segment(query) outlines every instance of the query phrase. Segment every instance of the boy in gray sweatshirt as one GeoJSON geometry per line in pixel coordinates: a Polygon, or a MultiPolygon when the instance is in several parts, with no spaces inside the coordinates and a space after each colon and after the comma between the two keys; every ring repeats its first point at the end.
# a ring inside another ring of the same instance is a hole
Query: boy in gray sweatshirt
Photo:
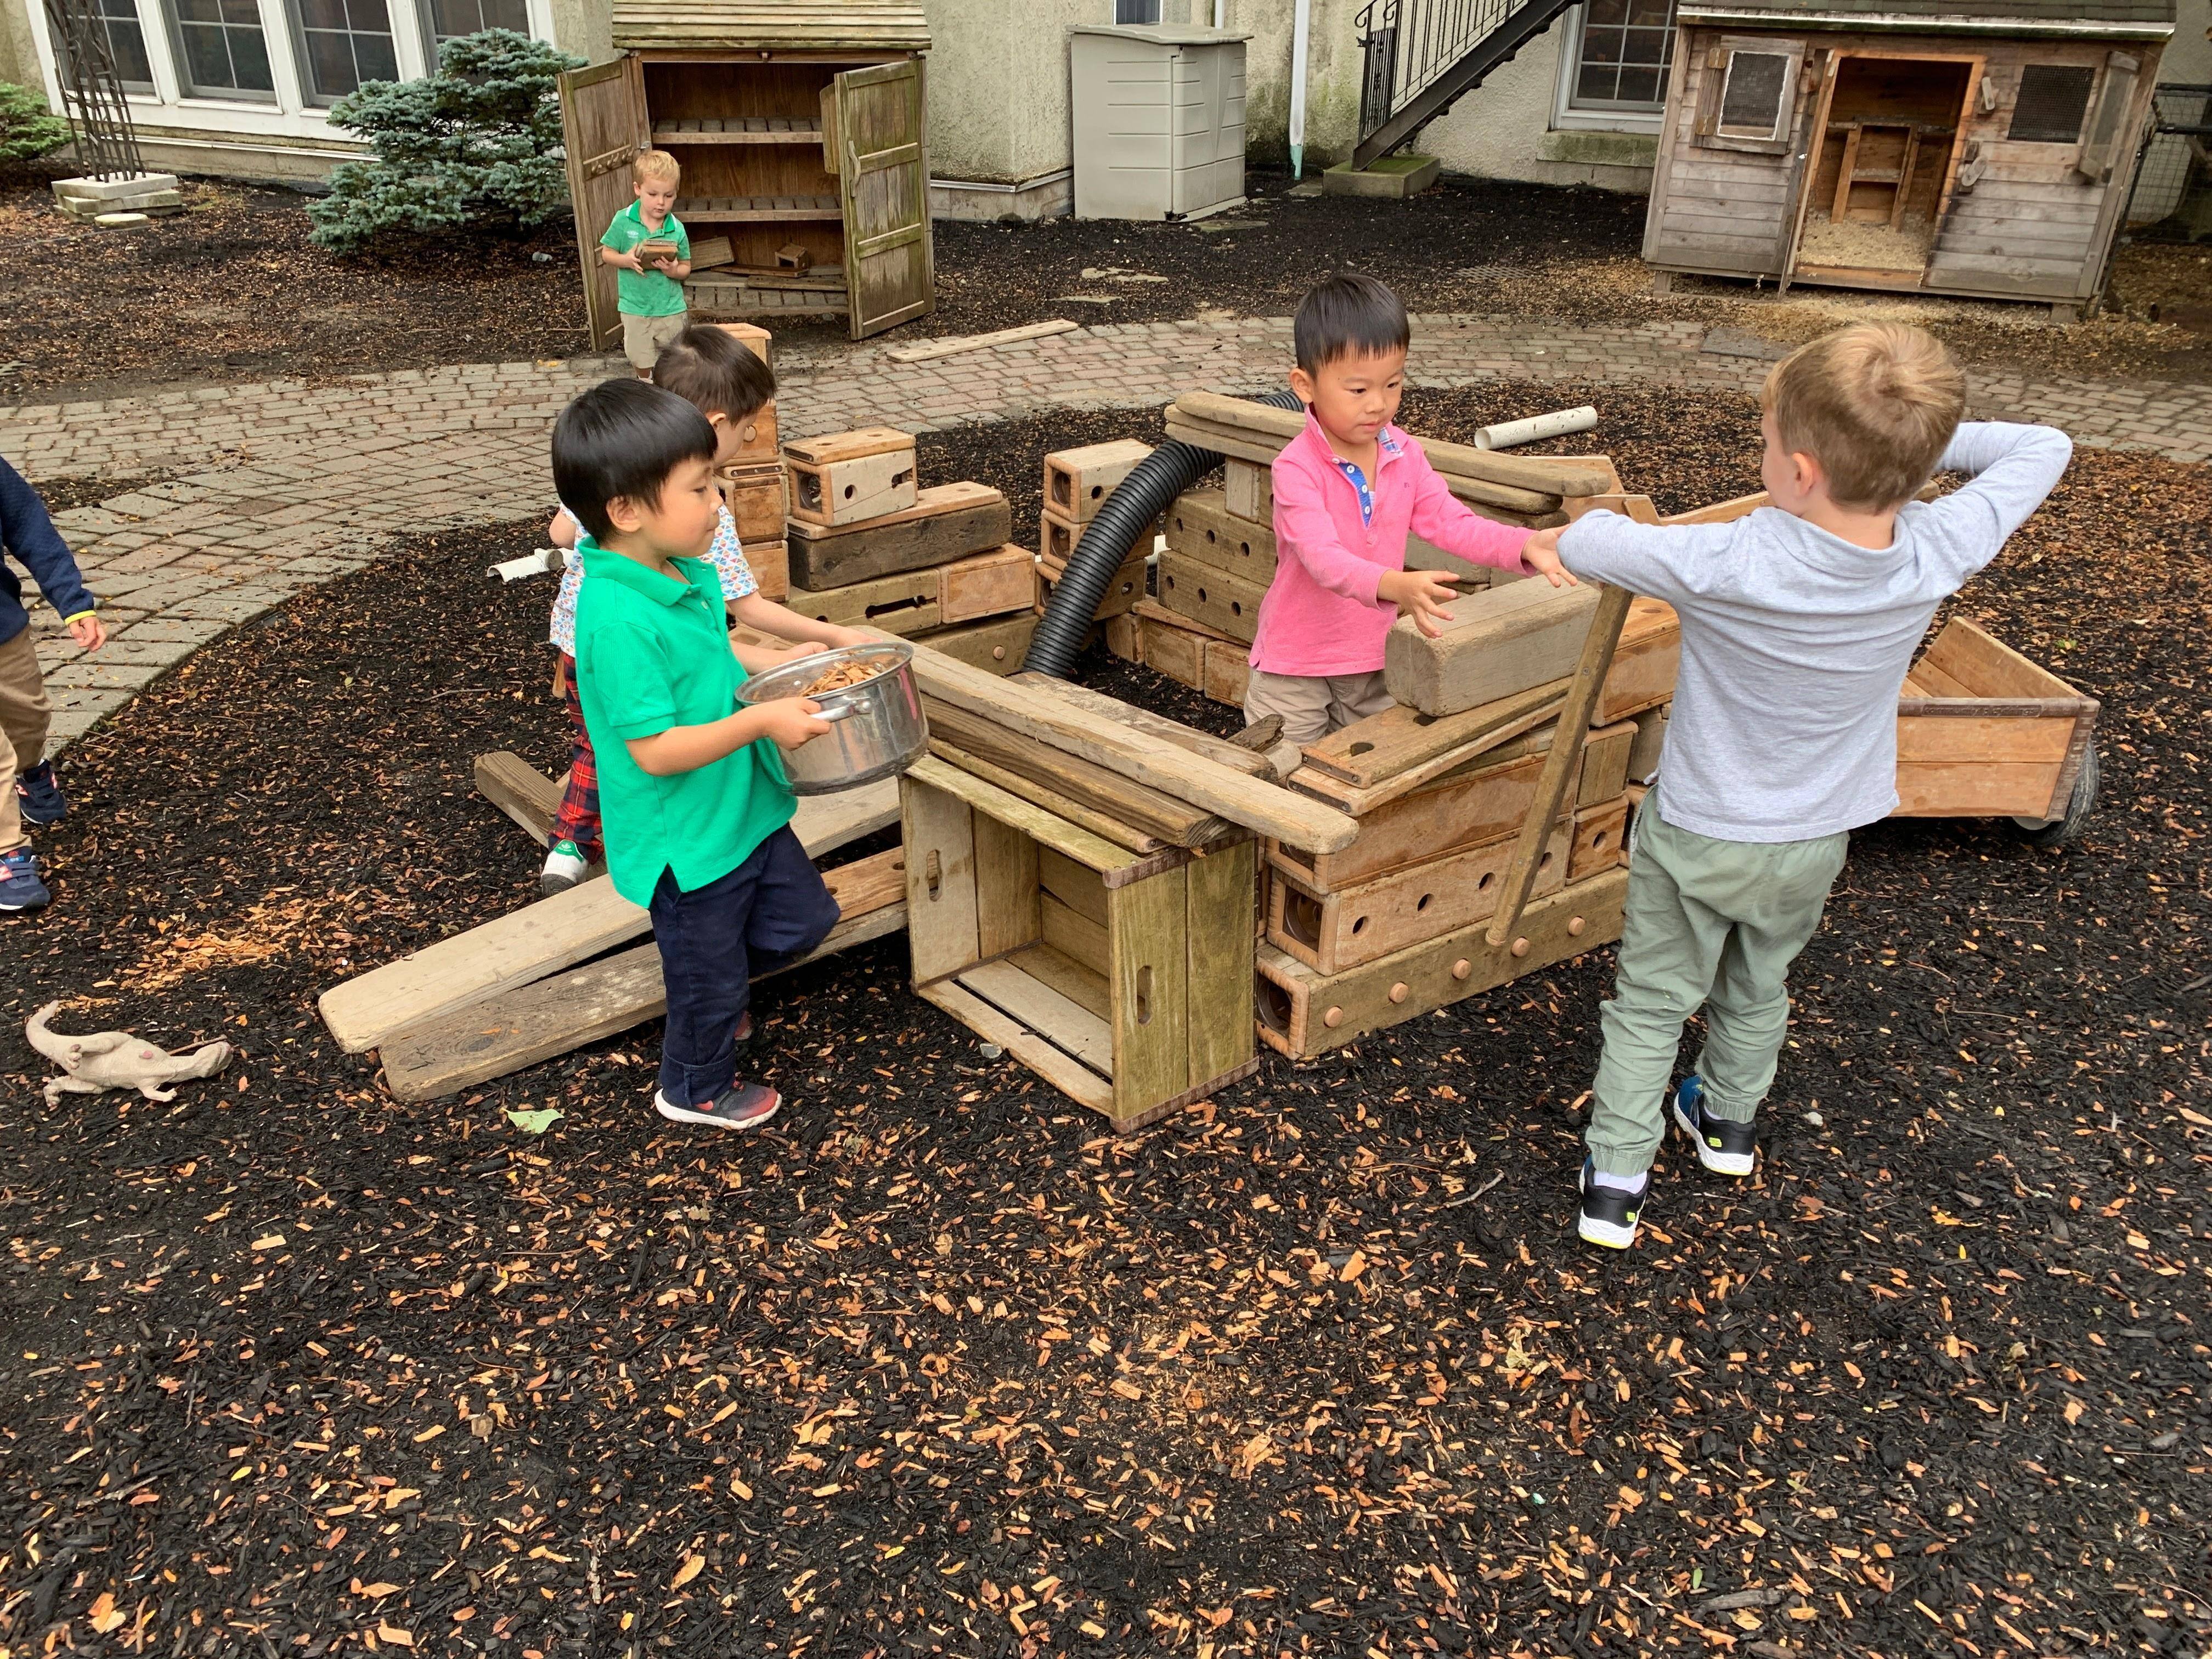
{"type": "Polygon", "coordinates": [[[1668,602],[1681,618],[1681,665],[1656,787],[1644,803],[1633,845],[1614,998],[1601,1009],[1603,1042],[1582,1172],[1578,1233],[1586,1242],[1623,1249],[1633,1243],[1668,1108],[1708,1171],[1744,1176],[1754,1167],[1754,1115],[1773,1081],[1789,1017],[1786,969],[1817,928],[1852,830],[1886,817],[1896,805],[1896,708],[1905,674],[1937,606],[1991,560],[2053,487],[2071,458],[2071,441],[2053,428],[1960,421],[1965,376],[1945,347],[1923,330],[1869,323],[1816,339],[1776,365],[1764,386],[1762,477],[1772,504],[1726,525],[1653,527],[1601,511],[1532,539],[1529,555],[1553,551],[1573,574],[1668,602]],[[1668,1095],[1684,1022],[1703,1005],[1708,1036],[1694,1072],[1668,1095]],[[1961,489],[1930,503],[1912,498],[1936,470],[1970,475],[1961,489]]]}

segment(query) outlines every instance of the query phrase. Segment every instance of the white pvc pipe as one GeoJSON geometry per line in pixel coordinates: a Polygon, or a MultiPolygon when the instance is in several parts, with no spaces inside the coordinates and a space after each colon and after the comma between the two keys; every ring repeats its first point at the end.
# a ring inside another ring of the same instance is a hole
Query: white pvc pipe
{"type": "Polygon", "coordinates": [[[1307,97],[1306,92],[1311,0],[1295,0],[1293,50],[1291,76],[1288,138],[1294,179],[1302,178],[1304,143],[1307,97]]]}
{"type": "Polygon", "coordinates": [[[1226,27],[1226,14],[1227,0],[1213,0],[1212,8],[1212,27],[1217,30],[1224,30],[1226,27]]]}
{"type": "Polygon", "coordinates": [[[510,582],[548,574],[562,569],[565,562],[565,556],[562,550],[554,549],[539,549],[529,555],[487,567],[487,574],[510,582]]]}
{"type": "Polygon", "coordinates": [[[1587,405],[1483,427],[1474,434],[1475,447],[1485,450],[1503,449],[1591,429],[1599,422],[1595,408],[1587,405]]]}

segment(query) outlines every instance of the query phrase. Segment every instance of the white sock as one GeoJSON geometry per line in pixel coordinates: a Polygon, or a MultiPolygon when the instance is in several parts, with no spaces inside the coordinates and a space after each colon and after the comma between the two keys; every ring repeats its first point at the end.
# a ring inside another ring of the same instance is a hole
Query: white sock
{"type": "Polygon", "coordinates": [[[1593,1168],[1590,1183],[1595,1187],[1634,1197],[1642,1190],[1648,1177],[1648,1171],[1634,1176],[1621,1176],[1598,1170],[1593,1168]]]}

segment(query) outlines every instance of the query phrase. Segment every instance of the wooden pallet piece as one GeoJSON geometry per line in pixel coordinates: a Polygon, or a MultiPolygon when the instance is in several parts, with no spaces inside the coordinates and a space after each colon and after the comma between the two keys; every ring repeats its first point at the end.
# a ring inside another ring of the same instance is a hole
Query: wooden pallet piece
{"type": "Polygon", "coordinates": [[[742,544],[782,539],[785,533],[785,476],[782,468],[773,462],[725,465],[717,471],[717,480],[742,544]]]}
{"type": "MultiPolygon", "coordinates": [[[[1336,974],[1485,920],[1494,913],[1514,852],[1515,838],[1510,831],[1480,845],[1433,858],[1341,891],[1328,894],[1307,888],[1278,866],[1271,866],[1266,935],[1268,943],[1325,975],[1336,974]]],[[[1540,896],[1565,885],[1572,854],[1574,823],[1563,818],[1555,826],[1540,861],[1536,891],[1540,896]]]]}
{"type": "Polygon", "coordinates": [[[1547,583],[1520,582],[1463,597],[1447,605],[1439,636],[1431,638],[1408,617],[1399,619],[1385,636],[1385,682],[1394,699],[1429,716],[1449,716],[1560,678],[1571,673],[1599,600],[1599,590],[1589,585],[1556,588],[1547,583]]]}
{"type": "Polygon", "coordinates": [[[1573,817],[1573,839],[1565,878],[1570,883],[1581,881],[1626,861],[1626,824],[1629,804],[1625,791],[1613,799],[1577,809],[1573,817]]]}
{"type": "Polygon", "coordinates": [[[1048,453],[1043,458],[1042,499],[1044,510],[1066,523],[1079,526],[1088,523],[1130,472],[1152,453],[1150,444],[1127,438],[1048,453]]]}
{"type": "MultiPolygon", "coordinates": [[[[409,1102],[441,1098],[611,1036],[665,1013],[666,1003],[658,948],[648,944],[420,1023],[386,1039],[379,1050],[386,1084],[396,1099],[409,1102]]],[[[823,874],[840,906],[841,919],[823,942],[805,957],[770,972],[781,973],[896,932],[903,927],[905,882],[901,850],[894,848],[823,874]]]]}
{"type": "Polygon", "coordinates": [[[1543,760],[1540,755],[1522,754],[1411,793],[1359,819],[1359,834],[1350,847],[1331,854],[1311,854],[1278,846],[1269,848],[1270,860],[1314,892],[1340,892],[1432,859],[1460,852],[1513,834],[1528,814],[1543,760]]]}
{"type": "Polygon", "coordinates": [[[926,641],[932,648],[994,674],[1009,675],[1020,672],[1039,619],[1037,612],[1032,610],[933,630],[915,637],[926,641]]]}
{"type": "Polygon", "coordinates": [[[1272,468],[1231,456],[1224,463],[1224,496],[1228,513],[1247,522],[1273,525],[1272,468]]]}
{"type": "Polygon", "coordinates": [[[1490,945],[1486,936],[1486,922],[1480,922],[1335,975],[1324,975],[1269,944],[1256,951],[1261,1038],[1280,1053],[1304,1059],[1347,1044],[1374,1030],[1404,1022],[1619,939],[1628,872],[1617,869],[1528,904],[1505,945],[1490,945]]]}
{"type": "Polygon", "coordinates": [[[785,603],[790,591],[787,544],[780,538],[741,544],[741,550],[761,597],[777,603],[785,603]]]}
{"type": "Polygon", "coordinates": [[[863,522],[834,528],[796,520],[789,525],[793,582],[812,592],[940,565],[1007,544],[1012,536],[1012,512],[1002,493],[981,483],[962,481],[920,489],[913,507],[863,522]]]}
{"type": "Polygon", "coordinates": [[[1033,608],[1036,588],[1034,555],[1012,544],[930,569],[911,571],[838,588],[814,591],[792,586],[785,603],[805,616],[844,627],[872,626],[909,637],[957,623],[1033,608]]]}
{"type": "MultiPolygon", "coordinates": [[[[1562,496],[1554,491],[1529,489],[1458,474],[1439,472],[1449,490],[1463,502],[1481,507],[1487,515],[1528,527],[1546,527],[1567,521],[1561,512],[1562,496]]],[[[1166,437],[1229,456],[1267,465],[1279,452],[1282,443],[1236,428],[1180,416],[1177,406],[1170,406],[1163,422],[1166,437]]]]}
{"type": "Polygon", "coordinates": [[[1039,783],[958,748],[933,730],[929,739],[930,752],[945,762],[1111,842],[1143,854],[1160,851],[1170,843],[1136,830],[1115,817],[1086,806],[1039,783]]]}
{"type": "Polygon", "coordinates": [[[1453,715],[1431,718],[1402,702],[1340,729],[1301,749],[1304,765],[1362,788],[1381,784],[1440,757],[1468,750],[1470,744],[1485,750],[1520,717],[1563,696],[1567,686],[1563,679],[1535,686],[1453,715]]]}
{"type": "MultiPolygon", "coordinates": [[[[397,1033],[453,1010],[530,984],[627,942],[649,930],[647,913],[617,894],[610,879],[603,877],[430,945],[325,990],[317,1005],[332,1036],[347,1053],[362,1053],[397,1033]]],[[[885,780],[853,790],[801,799],[791,826],[811,856],[817,857],[896,821],[897,799],[894,781],[885,780]]]]}
{"type": "Polygon", "coordinates": [[[912,667],[923,694],[969,710],[1024,735],[1151,786],[1252,830],[1310,851],[1333,851],[1350,842],[1357,829],[1350,818],[1218,760],[1170,742],[1147,730],[1018,681],[1003,682],[917,644],[912,667]]]}
{"type": "Polygon", "coordinates": [[[827,527],[844,526],[910,509],[917,504],[915,446],[913,434],[890,428],[872,428],[786,442],[781,456],[790,480],[790,516],[795,520],[827,527]]]}
{"type": "MultiPolygon", "coordinates": [[[[1093,613],[1093,620],[1101,622],[1129,611],[1146,593],[1148,563],[1146,553],[1139,550],[1132,554],[1111,577],[1093,613]]],[[[1038,566],[1039,590],[1037,609],[1041,614],[1049,604],[1052,592],[1065,574],[1065,566],[1041,558],[1038,566]]]]}
{"type": "Polygon", "coordinates": [[[1558,720],[1563,704],[1561,698],[1550,697],[1531,702],[1513,718],[1501,721],[1486,734],[1372,786],[1354,787],[1304,766],[1292,774],[1291,782],[1297,791],[1328,803],[1360,819],[1432,782],[1483,768],[1500,757],[1494,752],[1506,742],[1558,720]]]}
{"type": "Polygon", "coordinates": [[[1161,554],[1157,572],[1158,603],[1170,612],[1202,623],[1213,630],[1249,647],[1255,637],[1266,587],[1224,571],[1198,564],[1173,551],[1161,554]]]}

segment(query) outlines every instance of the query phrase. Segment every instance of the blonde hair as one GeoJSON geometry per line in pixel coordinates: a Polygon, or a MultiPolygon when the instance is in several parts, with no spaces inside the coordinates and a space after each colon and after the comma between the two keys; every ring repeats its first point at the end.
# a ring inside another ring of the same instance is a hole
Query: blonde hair
{"type": "Polygon", "coordinates": [[[632,172],[634,185],[640,185],[650,179],[663,179],[674,183],[681,178],[680,164],[675,156],[667,151],[653,149],[641,151],[633,161],[632,172]]]}
{"type": "Polygon", "coordinates": [[[1866,323],[1846,327],[1808,343],[1774,365],[1761,390],[1762,408],[1771,414],[1783,450],[1811,454],[1823,468],[1832,499],[1844,507],[1869,510],[1893,507],[1909,500],[1931,476],[1964,412],[1965,374],[1946,346],[1923,329],[1893,323],[1866,323]]]}

